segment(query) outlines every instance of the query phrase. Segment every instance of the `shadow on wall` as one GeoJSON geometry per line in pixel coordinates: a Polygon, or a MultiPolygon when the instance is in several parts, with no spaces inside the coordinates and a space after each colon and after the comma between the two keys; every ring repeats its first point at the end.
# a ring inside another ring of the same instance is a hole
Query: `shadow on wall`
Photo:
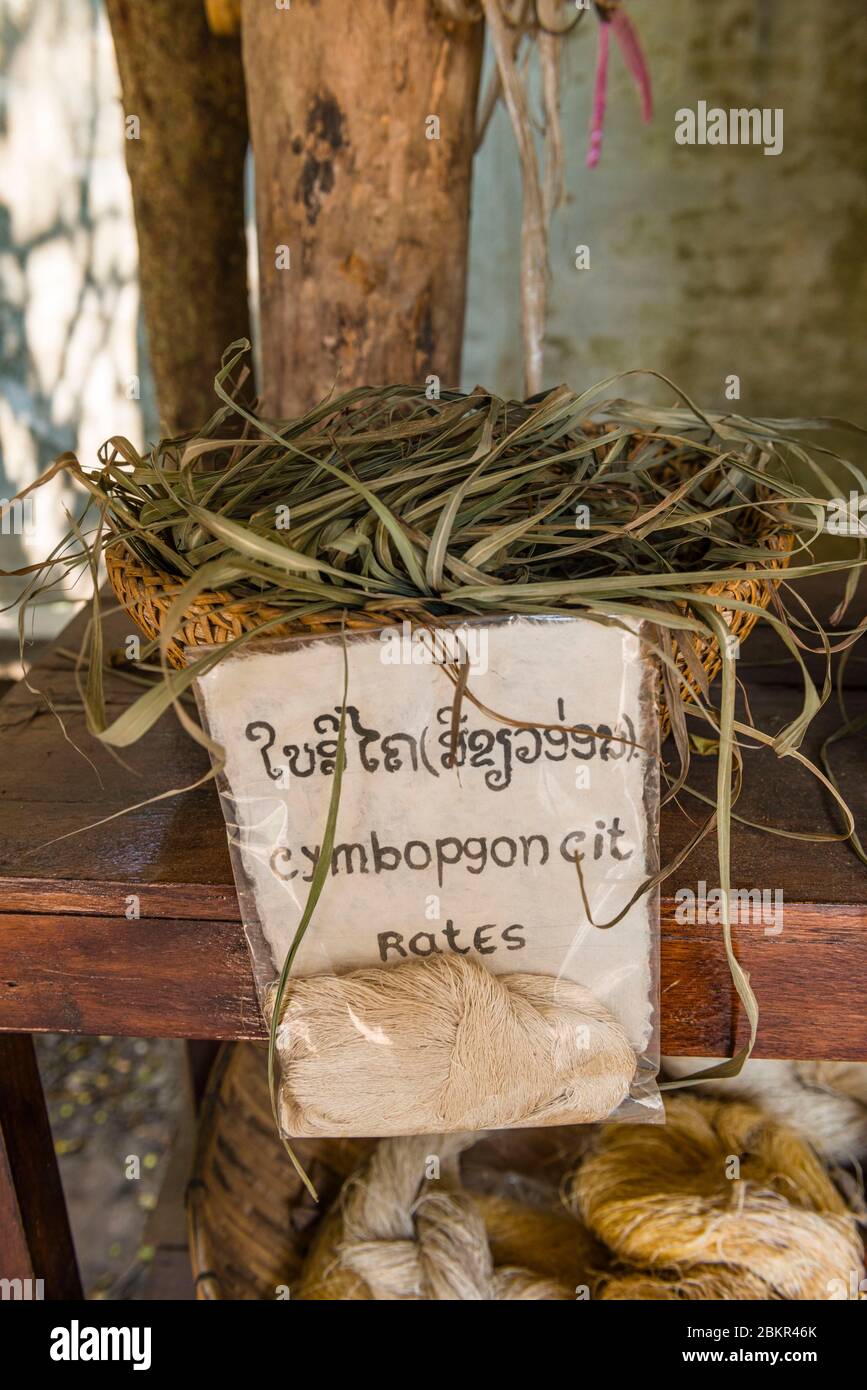
{"type": "MultiPolygon", "coordinates": [[[[123,125],[113,48],[106,20],[98,0],[7,0],[0,21],[0,180],[5,200],[0,206],[0,498],[8,498],[34,478],[61,450],[73,449],[90,458],[109,433],[125,433],[139,442],[155,412],[143,360],[134,230],[123,152],[123,125]]],[[[67,510],[81,510],[81,498],[60,478],[0,522],[0,568],[11,569],[48,554],[67,529],[67,510]]],[[[54,630],[68,614],[59,604],[39,626],[44,633],[54,630]]],[[[9,604],[20,582],[0,580],[0,604],[9,604]]],[[[0,633],[11,628],[13,615],[0,613],[0,633]]]]}

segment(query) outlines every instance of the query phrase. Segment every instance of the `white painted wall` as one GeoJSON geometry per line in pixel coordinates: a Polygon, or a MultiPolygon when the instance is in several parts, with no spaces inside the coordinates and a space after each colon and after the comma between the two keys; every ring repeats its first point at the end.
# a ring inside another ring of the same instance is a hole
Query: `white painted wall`
{"type": "MultiPolygon", "coordinates": [[[[63,450],[72,449],[90,459],[109,433],[121,433],[141,444],[144,435],[141,401],[132,398],[141,372],[136,243],[123,149],[119,86],[108,22],[97,0],[1,0],[0,11],[0,497],[11,497],[63,450]]],[[[74,505],[73,490],[60,479],[36,494],[22,535],[0,535],[1,568],[15,567],[46,555],[68,529],[66,509],[74,505]]],[[[55,628],[67,615],[60,605],[42,615],[45,631],[55,628]]],[[[0,602],[9,600],[13,582],[0,580],[0,602]]],[[[11,615],[0,616],[0,630],[9,630],[11,615]]]]}

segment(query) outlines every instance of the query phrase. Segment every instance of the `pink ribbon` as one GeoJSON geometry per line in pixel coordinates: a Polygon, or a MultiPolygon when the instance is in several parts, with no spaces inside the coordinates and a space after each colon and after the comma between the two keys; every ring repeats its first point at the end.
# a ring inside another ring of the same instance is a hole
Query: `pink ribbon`
{"type": "Polygon", "coordinates": [[[616,8],[609,20],[601,20],[599,30],[599,41],[594,86],[593,104],[586,166],[593,169],[599,163],[606,109],[607,84],[611,29],[613,31],[627,67],[640,94],[642,121],[649,122],[652,116],[652,98],[650,74],[635,27],[622,9],[616,8]]]}

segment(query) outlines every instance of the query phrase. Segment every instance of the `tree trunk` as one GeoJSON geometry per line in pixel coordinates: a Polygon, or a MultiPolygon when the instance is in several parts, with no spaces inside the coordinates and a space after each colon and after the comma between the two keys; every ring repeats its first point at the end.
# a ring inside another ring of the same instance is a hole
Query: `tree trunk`
{"type": "Polygon", "coordinates": [[[281,417],[309,407],[336,384],[339,391],[361,383],[415,382],[435,374],[445,385],[458,383],[464,315],[471,171],[483,25],[445,25],[430,0],[300,1],[287,10],[256,0],[244,0],[242,34],[251,135],[255,159],[265,407],[281,417]]]}
{"type": "Polygon", "coordinates": [[[127,164],[131,180],[139,246],[140,276],[150,356],[163,428],[171,434],[196,427],[214,411],[213,379],[226,345],[249,332],[244,221],[243,171],[248,140],[240,41],[214,36],[209,29],[202,0],[107,0],[123,90],[127,164]]]}

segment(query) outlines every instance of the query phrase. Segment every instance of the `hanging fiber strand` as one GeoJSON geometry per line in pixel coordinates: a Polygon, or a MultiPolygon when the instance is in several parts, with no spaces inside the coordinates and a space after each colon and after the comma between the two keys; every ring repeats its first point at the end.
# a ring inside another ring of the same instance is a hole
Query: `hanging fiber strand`
{"type": "MultiPolygon", "coordinates": [[[[560,112],[562,43],[587,11],[582,8],[576,12],[559,0],[436,0],[443,17],[459,24],[485,19],[497,67],[480,107],[477,142],[481,142],[498,99],[506,106],[518,149],[522,184],[521,254],[520,260],[521,316],[525,394],[534,395],[542,390],[546,314],[547,244],[551,218],[563,198],[563,138],[560,112]],[[525,42],[537,47],[541,80],[543,172],[540,168],[528,86],[527,65],[520,61],[525,42]]],[[[590,169],[599,163],[606,106],[610,40],[612,32],[640,95],[642,119],[647,123],[652,117],[651,79],[635,28],[617,0],[599,0],[593,7],[600,25],[587,162],[590,169]]]]}

